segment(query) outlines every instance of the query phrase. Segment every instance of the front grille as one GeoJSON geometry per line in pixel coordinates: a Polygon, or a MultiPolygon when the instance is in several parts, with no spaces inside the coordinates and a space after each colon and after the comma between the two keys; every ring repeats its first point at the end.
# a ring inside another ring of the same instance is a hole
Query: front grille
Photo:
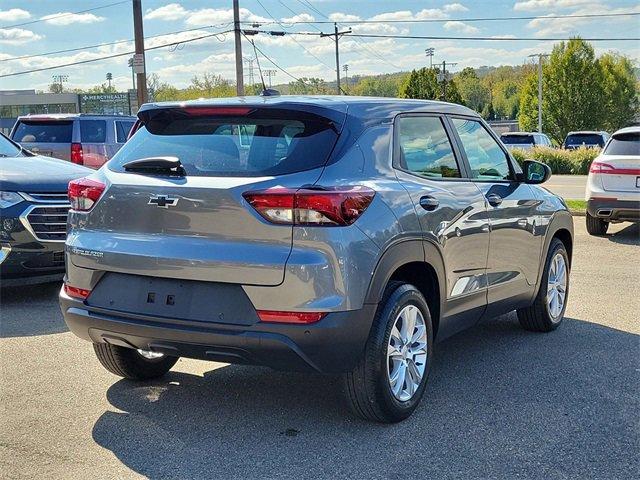
{"type": "Polygon", "coordinates": [[[35,206],[30,210],[26,216],[26,223],[31,232],[38,240],[47,241],[65,241],[66,237],[66,227],[69,205],[47,205],[45,206],[35,206]]]}
{"type": "Polygon", "coordinates": [[[30,201],[37,203],[64,203],[68,202],[68,196],[67,192],[51,192],[43,193],[39,192],[37,193],[22,193],[22,195],[30,201]]]}

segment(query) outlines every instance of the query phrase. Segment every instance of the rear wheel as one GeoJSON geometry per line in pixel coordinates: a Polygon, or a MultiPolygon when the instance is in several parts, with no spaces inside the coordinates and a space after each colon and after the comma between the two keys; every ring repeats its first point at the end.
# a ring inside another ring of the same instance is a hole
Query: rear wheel
{"type": "Polygon", "coordinates": [[[608,229],[609,222],[597,217],[591,216],[587,211],[586,216],[586,228],[588,233],[592,235],[599,236],[605,235],[608,229]]]}
{"type": "Polygon", "coordinates": [[[424,393],[432,361],[433,330],[429,310],[422,294],[412,285],[394,282],[388,288],[378,309],[364,353],[357,367],[351,372],[344,375],[345,393],[351,409],[359,416],[368,420],[387,423],[397,422],[409,417],[418,405],[424,393]]]}
{"type": "Polygon", "coordinates": [[[119,346],[102,343],[94,343],[93,346],[96,356],[104,368],[114,374],[128,379],[139,380],[151,379],[160,377],[167,373],[175,364],[179,357],[172,357],[156,352],[131,349],[119,346]]]}

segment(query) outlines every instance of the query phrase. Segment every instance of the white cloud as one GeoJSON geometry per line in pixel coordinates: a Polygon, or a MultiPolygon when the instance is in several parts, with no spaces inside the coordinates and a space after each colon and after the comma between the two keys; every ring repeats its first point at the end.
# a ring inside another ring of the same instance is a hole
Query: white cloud
{"type": "Polygon", "coordinates": [[[50,25],[63,26],[80,23],[83,24],[88,24],[105,21],[105,18],[97,16],[91,13],[82,13],[78,14],[69,12],[60,12],[55,14],[47,15],[40,18],[50,25]]]}
{"type": "Polygon", "coordinates": [[[329,18],[330,20],[336,22],[350,22],[357,21],[361,20],[361,17],[357,15],[350,14],[338,12],[337,12],[329,14],[329,18]]]}
{"type": "Polygon", "coordinates": [[[447,21],[443,26],[444,29],[449,30],[460,32],[468,34],[474,34],[479,32],[478,28],[460,21],[447,21]]]}
{"type": "Polygon", "coordinates": [[[467,7],[459,3],[454,3],[450,4],[447,4],[442,7],[445,12],[465,12],[469,10],[467,7]]]}
{"type": "Polygon", "coordinates": [[[449,18],[448,14],[439,9],[424,9],[415,13],[409,10],[391,12],[375,15],[368,20],[380,21],[393,20],[416,20],[439,19],[444,19],[449,18]]]}
{"type": "Polygon", "coordinates": [[[144,16],[145,19],[152,20],[154,19],[170,21],[173,20],[178,20],[184,18],[188,15],[188,11],[181,5],[176,3],[172,3],[155,9],[148,9],[144,16]]]}
{"type": "Polygon", "coordinates": [[[529,11],[549,9],[557,9],[574,7],[578,6],[582,6],[586,4],[593,4],[595,0],[526,0],[516,2],[514,6],[514,10],[519,11],[529,11]]]}
{"type": "Polygon", "coordinates": [[[0,43],[8,45],[18,45],[42,39],[44,37],[33,32],[29,30],[18,28],[11,28],[7,29],[0,29],[0,43]]]}
{"type": "Polygon", "coordinates": [[[307,13],[300,13],[302,14],[298,14],[291,17],[286,17],[281,19],[282,23],[304,22],[312,22],[316,19],[313,16],[307,13]]]}
{"type": "Polygon", "coordinates": [[[31,17],[31,15],[28,11],[21,9],[15,8],[7,10],[0,10],[0,21],[14,21],[27,19],[31,17]]]}

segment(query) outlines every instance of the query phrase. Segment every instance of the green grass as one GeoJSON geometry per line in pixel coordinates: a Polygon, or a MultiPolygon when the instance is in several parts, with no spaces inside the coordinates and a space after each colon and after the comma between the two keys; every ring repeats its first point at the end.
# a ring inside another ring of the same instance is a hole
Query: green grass
{"type": "Polygon", "coordinates": [[[564,199],[567,205],[571,211],[577,211],[584,212],[586,211],[587,203],[585,200],[568,200],[564,199]]]}

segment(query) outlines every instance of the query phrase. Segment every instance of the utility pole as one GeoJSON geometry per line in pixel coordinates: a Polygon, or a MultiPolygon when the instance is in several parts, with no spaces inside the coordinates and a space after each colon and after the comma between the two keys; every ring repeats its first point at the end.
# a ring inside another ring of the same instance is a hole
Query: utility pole
{"type": "Polygon", "coordinates": [[[433,69],[433,58],[435,50],[433,47],[431,47],[424,50],[427,57],[429,57],[430,61],[430,69],[433,69]]]}
{"type": "Polygon", "coordinates": [[[336,70],[337,94],[341,95],[342,93],[340,85],[340,74],[339,51],[339,40],[342,35],[347,34],[352,32],[351,29],[340,32],[338,30],[337,23],[334,23],[334,33],[326,34],[321,32],[319,37],[334,37],[335,46],[336,66],[336,70]]]}
{"type": "Polygon", "coordinates": [[[349,85],[348,72],[349,66],[348,64],[344,64],[343,67],[343,69],[345,73],[345,82],[347,90],[349,89],[349,85]]]}
{"type": "Polygon", "coordinates": [[[443,101],[446,101],[446,92],[447,76],[446,67],[447,65],[452,66],[454,66],[458,64],[454,62],[451,62],[447,64],[446,61],[442,61],[442,71],[438,76],[438,80],[442,81],[443,89],[443,101]]]}
{"type": "Polygon", "coordinates": [[[135,56],[142,60],[142,72],[137,72],[137,94],[138,108],[147,102],[146,68],[146,63],[144,58],[145,52],[141,0],[133,0],[134,40],[135,38],[135,56]]]}
{"type": "Polygon", "coordinates": [[[233,0],[234,31],[235,45],[236,82],[237,96],[245,96],[244,86],[242,54],[241,35],[239,12],[239,0],[233,0]]]}
{"type": "Polygon", "coordinates": [[[549,54],[538,53],[538,54],[527,55],[530,57],[538,57],[538,132],[542,134],[542,89],[543,71],[542,66],[543,58],[549,56],[549,54]]]}

